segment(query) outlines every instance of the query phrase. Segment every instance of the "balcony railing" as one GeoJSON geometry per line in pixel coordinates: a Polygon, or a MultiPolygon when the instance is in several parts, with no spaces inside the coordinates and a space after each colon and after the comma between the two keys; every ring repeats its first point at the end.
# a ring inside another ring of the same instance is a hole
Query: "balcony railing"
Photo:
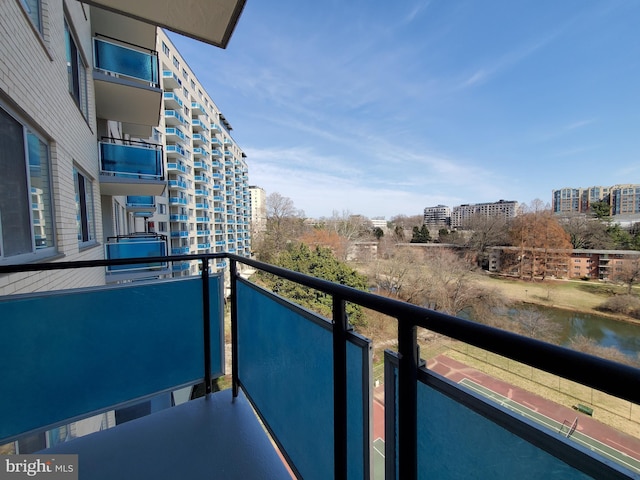
{"type": "Polygon", "coordinates": [[[154,88],[159,88],[158,67],[158,62],[157,53],[125,42],[120,42],[114,39],[107,37],[102,36],[93,38],[94,44],[94,51],[95,67],[103,72],[113,75],[145,83],[154,88]]]}
{"type": "MultiPolygon", "coordinates": [[[[397,325],[397,351],[385,354],[386,478],[545,478],[637,478],[638,472],[605,458],[481,395],[436,373],[419,360],[417,328],[438,333],[637,404],[640,400],[640,370],[571,350],[227,253],[115,260],[0,266],[0,274],[156,262],[201,262],[201,276],[165,282],[160,281],[109,288],[86,289],[0,298],[0,361],[6,366],[0,386],[0,444],[39,430],[183,386],[203,382],[207,403],[196,401],[121,426],[53,448],[51,453],[79,453],[80,469],[91,478],[91,471],[101,470],[104,478],[196,478],[204,473],[238,477],[247,465],[278,469],[273,456],[258,454],[269,447],[255,428],[245,444],[229,439],[242,429],[229,419],[240,422],[246,396],[297,478],[370,478],[372,443],[371,429],[372,383],[370,342],[350,330],[346,313],[347,301],[395,318],[397,325]],[[333,305],[331,321],[309,312],[239,276],[236,265],[243,264],[331,296],[333,305]],[[228,404],[211,393],[211,379],[223,374],[223,275],[209,275],[209,265],[221,265],[230,259],[231,352],[232,380],[231,394],[237,402],[228,404]],[[235,463],[224,456],[229,443],[248,450],[234,458],[260,458],[265,461],[235,463]],[[152,448],[154,460],[131,475],[143,447],[152,448]],[[181,461],[165,462],[157,452],[163,442],[174,448],[166,453],[181,461]],[[214,416],[215,408],[235,409],[229,415],[214,416]],[[34,385],[50,395],[28,395],[34,385]],[[169,418],[176,418],[176,425],[167,425],[169,418]],[[208,441],[199,438],[205,428],[208,441]]],[[[252,478],[285,478],[287,472],[265,472],[252,478]]]]}
{"type": "Polygon", "coordinates": [[[101,172],[107,175],[147,180],[159,180],[163,179],[163,171],[162,146],[140,142],[115,139],[104,139],[99,142],[100,148],[100,158],[101,172]]]}
{"type": "MultiPolygon", "coordinates": [[[[133,234],[113,237],[109,237],[105,246],[105,258],[112,260],[146,257],[162,257],[167,255],[167,238],[163,235],[148,233],[135,233],[133,234]]],[[[137,278],[147,278],[168,273],[168,262],[151,261],[144,263],[137,263],[110,265],[106,266],[107,280],[111,282],[126,280],[133,280],[137,278]]]]}

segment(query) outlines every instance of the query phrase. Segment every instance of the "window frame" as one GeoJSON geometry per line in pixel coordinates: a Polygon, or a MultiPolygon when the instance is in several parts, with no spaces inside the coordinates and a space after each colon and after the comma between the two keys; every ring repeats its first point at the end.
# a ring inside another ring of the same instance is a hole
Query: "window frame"
{"type": "Polygon", "coordinates": [[[71,23],[65,15],[64,20],[64,27],[66,58],[68,78],[68,87],[70,94],[84,118],[88,121],[89,117],[89,106],[88,65],[81,50],[71,23]]]}
{"type": "Polygon", "coordinates": [[[27,17],[31,22],[35,30],[42,36],[44,35],[43,21],[42,8],[42,0],[30,0],[35,2],[35,6],[29,5],[29,0],[20,0],[18,2],[23,9],[27,17]],[[32,11],[33,7],[35,7],[36,12],[32,11]]]}
{"type": "MultiPolygon", "coordinates": [[[[22,201],[27,205],[29,225],[30,251],[6,256],[3,242],[1,213],[0,215],[0,264],[8,264],[23,263],[31,261],[38,261],[58,255],[58,248],[56,222],[51,165],[51,142],[38,132],[32,125],[1,101],[0,102],[0,109],[21,127],[23,144],[23,164],[26,182],[26,196],[22,201]],[[36,231],[35,218],[33,210],[32,189],[38,187],[33,187],[33,181],[31,171],[32,166],[30,157],[29,140],[31,134],[45,149],[45,158],[40,160],[40,165],[46,164],[46,171],[43,181],[47,191],[42,194],[46,196],[45,207],[45,219],[51,223],[50,232],[51,236],[50,245],[38,247],[36,240],[36,231]]],[[[13,198],[12,202],[19,201],[13,198]]]]}
{"type": "Polygon", "coordinates": [[[76,210],[76,222],[77,240],[80,248],[97,244],[96,231],[96,222],[94,192],[94,180],[77,166],[73,165],[73,176],[76,210]]]}

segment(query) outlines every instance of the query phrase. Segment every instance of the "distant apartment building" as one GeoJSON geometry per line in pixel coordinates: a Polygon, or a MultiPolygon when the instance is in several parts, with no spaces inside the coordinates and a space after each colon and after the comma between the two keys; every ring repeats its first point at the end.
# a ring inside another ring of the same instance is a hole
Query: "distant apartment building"
{"type": "Polygon", "coordinates": [[[559,278],[576,278],[610,280],[623,270],[626,264],[636,261],[640,258],[640,252],[627,250],[601,250],[579,249],[567,250],[553,249],[549,250],[541,249],[528,249],[523,253],[519,247],[500,247],[490,247],[489,260],[489,271],[508,275],[539,276],[544,268],[545,276],[559,278]]]}
{"type": "Polygon", "coordinates": [[[256,186],[248,186],[250,201],[250,218],[252,233],[266,231],[267,222],[266,199],[266,194],[263,188],[256,186]]]}
{"type": "Polygon", "coordinates": [[[591,205],[596,202],[607,202],[610,206],[610,215],[614,216],[623,215],[640,215],[640,184],[622,184],[610,186],[595,186],[584,188],[564,188],[552,191],[552,209],[555,214],[572,214],[581,213],[588,214],[591,210],[591,205]]]}
{"type": "Polygon", "coordinates": [[[423,222],[425,226],[432,227],[449,227],[451,224],[451,211],[450,207],[443,205],[439,205],[432,207],[426,207],[424,210],[424,218],[423,222]]]}
{"type": "Polygon", "coordinates": [[[387,226],[387,222],[385,218],[386,217],[372,217],[370,220],[373,228],[379,228],[384,231],[386,231],[388,227],[387,226]]]}
{"type": "Polygon", "coordinates": [[[515,201],[500,200],[495,202],[472,204],[466,204],[454,207],[451,213],[451,228],[459,228],[463,227],[466,221],[477,215],[488,217],[502,217],[506,219],[512,218],[516,216],[519,202],[515,201]]]}

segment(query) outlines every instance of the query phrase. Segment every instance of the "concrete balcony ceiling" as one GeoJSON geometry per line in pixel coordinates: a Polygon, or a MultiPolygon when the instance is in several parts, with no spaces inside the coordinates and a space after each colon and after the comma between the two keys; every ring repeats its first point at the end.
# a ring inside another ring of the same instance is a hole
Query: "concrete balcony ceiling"
{"type": "MultiPolygon", "coordinates": [[[[89,0],[84,3],[122,15],[149,24],[162,27],[175,32],[222,48],[226,47],[244,7],[245,0],[190,0],[183,2],[177,2],[169,0],[138,0],[134,2],[130,0],[89,0]]],[[[141,46],[145,43],[133,42],[141,46]]]]}

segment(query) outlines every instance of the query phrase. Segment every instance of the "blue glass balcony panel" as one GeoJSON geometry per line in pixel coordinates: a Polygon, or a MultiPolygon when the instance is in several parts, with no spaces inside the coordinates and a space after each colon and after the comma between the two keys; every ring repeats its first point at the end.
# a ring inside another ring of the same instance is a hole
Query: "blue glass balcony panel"
{"type": "Polygon", "coordinates": [[[184,221],[188,221],[188,215],[184,214],[171,214],[170,217],[170,221],[179,222],[184,221]]]}
{"type": "MultiPolygon", "coordinates": [[[[597,478],[612,478],[610,468],[598,459],[598,455],[585,449],[581,452],[576,451],[577,445],[556,431],[541,431],[528,420],[498,405],[494,405],[439,375],[422,368],[418,373],[417,398],[418,479],[448,479],[469,478],[469,472],[473,472],[473,477],[510,480],[516,478],[539,479],[551,476],[569,480],[597,478]],[[546,450],[554,450],[553,455],[546,450]]],[[[394,418],[397,425],[397,357],[393,354],[385,353],[385,391],[387,418],[394,418]]],[[[398,466],[389,464],[387,468],[387,478],[398,478],[398,466]]],[[[393,445],[387,444],[386,462],[394,461],[393,445]]],[[[393,438],[394,425],[386,425],[386,438],[393,438]]]]}
{"type": "MultiPolygon", "coordinates": [[[[165,240],[154,240],[147,237],[140,238],[121,238],[118,242],[105,244],[105,253],[107,259],[117,259],[143,257],[162,256],[166,255],[167,248],[165,240]]],[[[166,263],[151,263],[124,265],[115,265],[107,267],[107,273],[116,272],[138,270],[144,270],[166,268],[166,263]]]]}
{"type": "MultiPolygon", "coordinates": [[[[0,398],[0,410],[7,413],[0,424],[0,438],[9,441],[20,434],[112,408],[117,405],[154,394],[201,382],[203,377],[202,281],[198,278],[181,280],[160,281],[132,286],[116,286],[77,290],[69,290],[5,297],[0,302],[0,359],[3,365],[13,365],[3,371],[3,384],[8,387],[0,398]],[[158,298],[175,298],[180,298],[181,302],[159,302],[158,298]]],[[[223,373],[222,303],[222,285],[220,276],[210,276],[212,370],[217,377],[223,373]]]]}
{"type": "MultiPolygon", "coordinates": [[[[330,322],[296,306],[248,282],[238,279],[237,290],[238,300],[239,380],[264,420],[277,438],[304,479],[325,479],[334,477],[333,444],[333,382],[332,335],[330,322]],[[318,452],[322,452],[322,461],[318,461],[318,452]]],[[[371,389],[369,383],[369,372],[371,368],[370,341],[350,332],[347,346],[348,378],[348,478],[353,479],[369,478],[369,416],[371,401],[371,389]]]]}
{"type": "Polygon", "coordinates": [[[161,148],[149,148],[138,145],[129,145],[104,142],[100,142],[100,153],[101,169],[103,172],[119,176],[152,179],[163,179],[163,161],[161,148]]]}
{"type": "Polygon", "coordinates": [[[126,203],[127,207],[135,207],[148,208],[155,209],[155,196],[127,196],[126,203]]]}
{"type": "Polygon", "coordinates": [[[158,73],[158,59],[156,55],[148,51],[143,51],[120,45],[100,39],[94,38],[95,67],[101,70],[148,83],[154,86],[159,86],[158,73]]]}

